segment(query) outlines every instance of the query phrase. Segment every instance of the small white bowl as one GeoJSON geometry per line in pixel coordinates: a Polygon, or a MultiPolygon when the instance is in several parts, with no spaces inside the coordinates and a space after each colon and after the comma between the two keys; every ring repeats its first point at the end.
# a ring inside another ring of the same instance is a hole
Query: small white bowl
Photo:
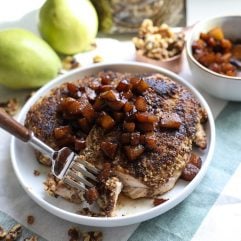
{"type": "Polygon", "coordinates": [[[221,16],[208,19],[201,21],[192,28],[189,33],[187,39],[186,46],[186,50],[188,62],[191,70],[194,82],[201,88],[210,94],[216,97],[227,100],[236,101],[241,101],[241,77],[232,77],[219,74],[205,67],[197,61],[194,57],[192,53],[192,43],[199,38],[201,32],[205,33],[215,27],[221,27],[224,33],[225,38],[233,40],[241,39],[241,34],[240,30],[241,22],[241,15],[230,15],[228,16],[221,16]]]}
{"type": "Polygon", "coordinates": [[[109,218],[103,217],[90,217],[81,215],[76,213],[81,208],[61,198],[55,198],[48,195],[44,189],[43,183],[50,169],[39,164],[36,159],[32,148],[24,143],[13,137],[11,143],[11,155],[13,167],[21,185],[31,198],[42,207],[51,213],[61,218],[77,223],[90,226],[111,227],[128,225],[141,222],[162,214],[175,206],[186,198],[194,189],[199,183],[204,176],[207,170],[213,155],[215,142],[215,129],[214,120],[210,108],[198,91],[187,82],[177,75],[165,69],[148,64],[129,62],[122,63],[102,64],[96,64],[92,66],[78,69],[72,71],[67,74],[60,76],[37,91],[27,102],[19,114],[18,121],[24,123],[25,118],[28,111],[33,104],[52,89],[65,82],[74,81],[90,75],[96,74],[101,71],[108,70],[126,73],[153,73],[155,72],[163,74],[189,89],[200,102],[202,106],[206,109],[208,116],[208,121],[205,126],[208,142],[206,150],[198,152],[203,162],[201,169],[195,178],[189,183],[179,179],[174,188],[163,196],[170,199],[161,205],[153,207],[152,199],[127,200],[117,207],[117,216],[109,218]],[[37,177],[33,175],[33,170],[39,170],[41,174],[37,177]]]}

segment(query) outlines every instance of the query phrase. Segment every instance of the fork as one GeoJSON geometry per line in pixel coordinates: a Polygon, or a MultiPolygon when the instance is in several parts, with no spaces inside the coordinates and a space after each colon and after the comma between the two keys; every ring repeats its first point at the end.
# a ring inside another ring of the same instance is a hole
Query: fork
{"type": "Polygon", "coordinates": [[[95,186],[92,182],[97,183],[97,175],[100,171],[91,164],[87,162],[83,156],[79,156],[75,153],[68,147],[64,147],[60,150],[56,151],[47,145],[35,136],[33,132],[18,122],[4,111],[1,107],[0,109],[0,127],[22,141],[28,143],[43,154],[48,156],[52,160],[51,172],[54,176],[61,180],[68,185],[81,191],[86,191],[87,189],[95,186]]]}

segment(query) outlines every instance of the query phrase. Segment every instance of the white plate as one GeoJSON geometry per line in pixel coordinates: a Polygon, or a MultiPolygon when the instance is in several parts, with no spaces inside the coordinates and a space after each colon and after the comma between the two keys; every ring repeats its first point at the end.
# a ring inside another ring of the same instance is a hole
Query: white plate
{"type": "Polygon", "coordinates": [[[125,63],[104,64],[100,64],[76,70],[55,79],[42,88],[25,104],[18,117],[18,122],[19,120],[22,124],[29,109],[40,97],[45,95],[52,88],[64,82],[78,79],[84,76],[98,73],[99,71],[108,69],[113,71],[138,73],[151,72],[159,72],[164,74],[184,85],[198,98],[202,105],[207,111],[209,120],[205,127],[207,132],[208,146],[206,150],[198,153],[201,155],[203,162],[202,168],[195,178],[190,182],[179,180],[173,189],[163,196],[170,199],[159,206],[153,207],[151,199],[142,199],[133,201],[122,200],[118,207],[118,216],[110,218],[96,217],[89,217],[76,214],[78,206],[70,203],[61,198],[50,197],[44,190],[43,185],[48,170],[37,162],[32,148],[28,145],[12,137],[11,146],[11,151],[12,163],[16,174],[20,182],[27,194],[41,206],[53,214],[67,220],[81,224],[93,226],[110,227],[127,225],[140,222],[154,217],[164,213],[175,206],[186,198],[200,182],[207,170],[213,155],[215,139],[215,130],[214,121],[209,106],[199,92],[183,79],[171,72],[151,65],[138,63],[125,63]],[[40,170],[41,175],[37,177],[32,174],[35,169],[40,170]]]}

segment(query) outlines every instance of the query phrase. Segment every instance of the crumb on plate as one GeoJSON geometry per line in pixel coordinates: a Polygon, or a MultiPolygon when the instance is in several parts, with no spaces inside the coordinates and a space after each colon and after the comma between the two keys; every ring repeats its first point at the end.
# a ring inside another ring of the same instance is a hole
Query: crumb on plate
{"type": "Polygon", "coordinates": [[[81,66],[79,62],[78,62],[74,56],[69,56],[65,57],[62,61],[62,65],[64,70],[71,70],[81,66]]]}
{"type": "Polygon", "coordinates": [[[34,216],[30,215],[28,215],[27,218],[27,223],[31,225],[33,224],[35,220],[34,216]]]}
{"type": "Polygon", "coordinates": [[[36,236],[32,236],[25,238],[24,241],[38,241],[38,237],[36,236]]]}
{"type": "Polygon", "coordinates": [[[5,231],[4,228],[0,226],[0,240],[4,240],[5,236],[6,238],[7,233],[6,229],[5,231]]]}
{"type": "Polygon", "coordinates": [[[40,171],[36,170],[34,170],[34,176],[39,176],[40,175],[40,171]]]}
{"type": "Polygon", "coordinates": [[[83,237],[83,241],[103,241],[103,233],[100,231],[92,231],[88,232],[84,232],[82,235],[83,237]]]}
{"type": "Polygon", "coordinates": [[[4,109],[8,114],[12,116],[16,114],[19,109],[20,105],[19,107],[19,103],[17,99],[13,98],[10,99],[4,102],[0,102],[0,107],[4,109]]]}
{"type": "Polygon", "coordinates": [[[153,203],[154,206],[157,206],[169,200],[170,199],[158,198],[154,198],[153,203]]]}
{"type": "Polygon", "coordinates": [[[104,61],[102,60],[104,60],[102,56],[98,55],[95,55],[93,58],[93,63],[99,63],[104,61]]]}
{"type": "Polygon", "coordinates": [[[19,224],[14,225],[11,229],[10,229],[6,235],[4,240],[7,241],[13,241],[18,240],[18,239],[22,234],[22,226],[19,224]]]}
{"type": "Polygon", "coordinates": [[[70,241],[79,240],[80,235],[78,229],[74,227],[71,227],[68,231],[68,236],[70,237],[70,241]]]}

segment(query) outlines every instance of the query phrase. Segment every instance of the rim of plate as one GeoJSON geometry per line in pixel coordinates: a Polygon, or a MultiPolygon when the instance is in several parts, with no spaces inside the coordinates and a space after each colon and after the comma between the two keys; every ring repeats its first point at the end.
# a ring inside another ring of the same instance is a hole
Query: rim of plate
{"type": "Polygon", "coordinates": [[[149,64],[132,62],[124,61],[126,62],[106,63],[95,64],[94,66],[81,67],[81,69],[77,69],[56,78],[38,90],[26,103],[21,110],[17,118],[18,121],[23,121],[27,112],[33,103],[34,103],[47,91],[67,81],[68,77],[75,75],[75,74],[90,70],[101,69],[113,69],[119,68],[122,73],[124,68],[136,67],[145,68],[152,72],[158,72],[167,76],[187,87],[196,97],[207,112],[208,116],[208,122],[210,129],[210,134],[207,155],[199,172],[195,178],[183,188],[184,189],[173,198],[162,204],[152,208],[150,210],[131,215],[118,217],[90,217],[66,211],[50,203],[31,192],[26,184],[22,175],[17,166],[18,159],[15,154],[16,137],[11,137],[10,151],[12,164],[16,175],[23,188],[31,198],[43,208],[53,214],[63,219],[80,224],[98,227],[112,227],[123,226],[141,222],[153,218],[162,214],[169,210],[184,200],[194,189],[200,182],[204,176],[207,170],[213,156],[215,143],[215,125],[213,116],[209,106],[206,101],[199,92],[192,85],[176,74],[170,71],[154,65],[149,64]]]}

